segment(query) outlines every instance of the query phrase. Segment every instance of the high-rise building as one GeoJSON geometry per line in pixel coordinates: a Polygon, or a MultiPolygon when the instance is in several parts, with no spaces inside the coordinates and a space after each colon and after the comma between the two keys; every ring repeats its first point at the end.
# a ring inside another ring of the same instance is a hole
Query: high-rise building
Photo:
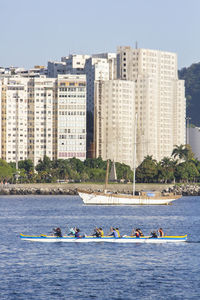
{"type": "Polygon", "coordinates": [[[32,160],[35,166],[38,163],[39,159],[43,158],[45,154],[52,160],[56,158],[56,138],[57,126],[56,122],[55,113],[57,106],[57,90],[56,79],[52,78],[46,78],[46,76],[42,76],[38,78],[30,79],[28,85],[28,150],[28,158],[32,160]]]}
{"type": "Polygon", "coordinates": [[[133,49],[130,47],[119,47],[117,58],[117,74],[119,79],[126,80],[131,80],[135,82],[135,96],[133,100],[135,103],[135,111],[138,115],[137,148],[137,163],[139,163],[148,155],[152,155],[155,159],[160,160],[166,156],[170,156],[175,145],[185,144],[185,98],[184,81],[178,79],[177,68],[177,55],[174,53],[155,50],[143,49],[133,49]]]}
{"type": "Polygon", "coordinates": [[[0,157],[9,162],[27,159],[31,159],[35,166],[46,154],[51,160],[60,158],[65,159],[75,157],[84,160],[86,157],[86,82],[85,75],[60,75],[57,79],[44,76],[30,78],[26,78],[19,76],[12,76],[0,79],[1,124],[0,122],[1,148],[0,157]]]}
{"type": "Polygon", "coordinates": [[[67,74],[69,75],[58,76],[58,90],[57,125],[57,158],[65,159],[75,157],[81,160],[86,160],[86,79],[85,75],[75,75],[67,74]]]}
{"type": "Polygon", "coordinates": [[[102,58],[94,57],[96,58],[90,57],[92,58],[87,59],[85,67],[85,71],[87,82],[87,111],[94,112],[94,84],[95,80],[109,80],[109,64],[107,59],[106,58],[102,58]]]}
{"type": "Polygon", "coordinates": [[[0,83],[0,91],[1,113],[1,131],[0,129],[1,137],[1,158],[8,162],[22,160],[26,159],[28,156],[27,150],[28,142],[27,132],[28,124],[28,79],[15,77],[11,77],[9,78],[3,78],[0,83]]]}
{"type": "Polygon", "coordinates": [[[115,80],[110,80],[104,81],[100,80],[95,82],[95,99],[94,122],[94,132],[95,154],[96,157],[100,157],[104,160],[110,159],[116,162],[124,163],[133,167],[134,129],[135,112],[134,93],[134,88],[135,84],[133,81],[115,80]]]}

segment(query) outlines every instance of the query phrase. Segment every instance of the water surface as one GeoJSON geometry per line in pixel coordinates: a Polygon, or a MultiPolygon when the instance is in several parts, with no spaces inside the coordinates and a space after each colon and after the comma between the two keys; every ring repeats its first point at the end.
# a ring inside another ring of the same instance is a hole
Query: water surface
{"type": "Polygon", "coordinates": [[[200,260],[200,197],[184,197],[168,206],[84,206],[79,197],[63,196],[0,196],[0,219],[1,233],[0,256],[0,299],[24,299],[49,299],[123,299],[200,299],[200,270],[199,266],[200,260]],[[168,235],[181,235],[188,234],[188,242],[176,244],[145,244],[79,243],[36,243],[20,240],[19,233],[30,234],[42,234],[51,233],[52,227],[60,226],[65,231],[69,227],[78,226],[82,233],[90,234],[95,226],[102,226],[106,233],[111,226],[119,226],[121,234],[130,234],[132,228],[140,227],[148,235],[151,230],[162,227],[168,235]]]}

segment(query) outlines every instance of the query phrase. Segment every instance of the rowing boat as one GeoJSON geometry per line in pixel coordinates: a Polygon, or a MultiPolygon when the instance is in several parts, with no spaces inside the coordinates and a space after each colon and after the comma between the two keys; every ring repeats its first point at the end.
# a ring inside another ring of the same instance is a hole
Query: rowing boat
{"type": "Polygon", "coordinates": [[[86,236],[81,238],[77,238],[69,236],[55,237],[57,236],[41,235],[37,236],[37,235],[32,236],[28,235],[20,234],[20,236],[21,240],[37,242],[74,242],[78,243],[81,242],[85,243],[90,242],[101,242],[122,243],[156,243],[177,242],[185,242],[187,239],[187,235],[181,236],[167,236],[155,238],[149,237],[151,236],[146,236],[138,238],[130,236],[125,236],[118,238],[113,237],[109,236],[106,236],[99,238],[91,236],[86,236]]]}

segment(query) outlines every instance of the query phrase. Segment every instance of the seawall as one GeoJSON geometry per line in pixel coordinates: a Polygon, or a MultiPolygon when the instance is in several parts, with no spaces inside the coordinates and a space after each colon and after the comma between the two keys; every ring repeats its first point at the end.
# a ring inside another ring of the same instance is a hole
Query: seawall
{"type": "MultiPolygon", "coordinates": [[[[78,183],[78,184],[73,183],[73,184],[62,183],[60,184],[14,184],[0,185],[0,195],[78,195],[77,189],[89,191],[93,192],[94,191],[102,191],[106,188],[104,184],[82,184],[78,183]]],[[[136,184],[136,191],[148,190],[151,191],[160,191],[173,192],[176,194],[181,194],[184,196],[200,196],[200,185],[180,185],[182,186],[167,184],[136,184]]],[[[108,184],[107,190],[111,191],[115,193],[120,193],[131,194],[132,190],[132,184],[108,184]]]]}

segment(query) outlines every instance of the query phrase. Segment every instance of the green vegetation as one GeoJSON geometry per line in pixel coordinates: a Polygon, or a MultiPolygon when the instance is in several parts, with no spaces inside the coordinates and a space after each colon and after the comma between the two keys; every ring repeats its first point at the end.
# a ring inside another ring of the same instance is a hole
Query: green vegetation
{"type": "MultiPolygon", "coordinates": [[[[25,183],[44,183],[67,182],[88,182],[99,183],[105,181],[107,162],[102,160],[101,158],[93,159],[87,159],[83,162],[75,158],[68,159],[66,160],[60,159],[52,161],[46,156],[39,161],[35,169],[31,160],[19,161],[18,165],[20,169],[16,170],[15,163],[8,163],[0,159],[0,180],[5,182],[16,183],[14,182],[25,183]]],[[[136,171],[136,183],[164,183],[187,182],[200,182],[200,161],[194,159],[193,154],[189,145],[176,145],[173,150],[171,157],[164,157],[159,163],[150,156],[145,157],[142,163],[138,167],[136,171]]],[[[133,172],[129,166],[116,162],[116,169],[118,181],[125,182],[131,182],[133,177],[133,172]]]]}
{"type": "Polygon", "coordinates": [[[200,126],[200,120],[199,116],[200,106],[200,63],[196,63],[189,66],[191,67],[181,69],[179,72],[179,78],[185,80],[185,89],[187,104],[187,111],[186,115],[191,118],[191,123],[195,125],[196,126],[200,126]]]}

